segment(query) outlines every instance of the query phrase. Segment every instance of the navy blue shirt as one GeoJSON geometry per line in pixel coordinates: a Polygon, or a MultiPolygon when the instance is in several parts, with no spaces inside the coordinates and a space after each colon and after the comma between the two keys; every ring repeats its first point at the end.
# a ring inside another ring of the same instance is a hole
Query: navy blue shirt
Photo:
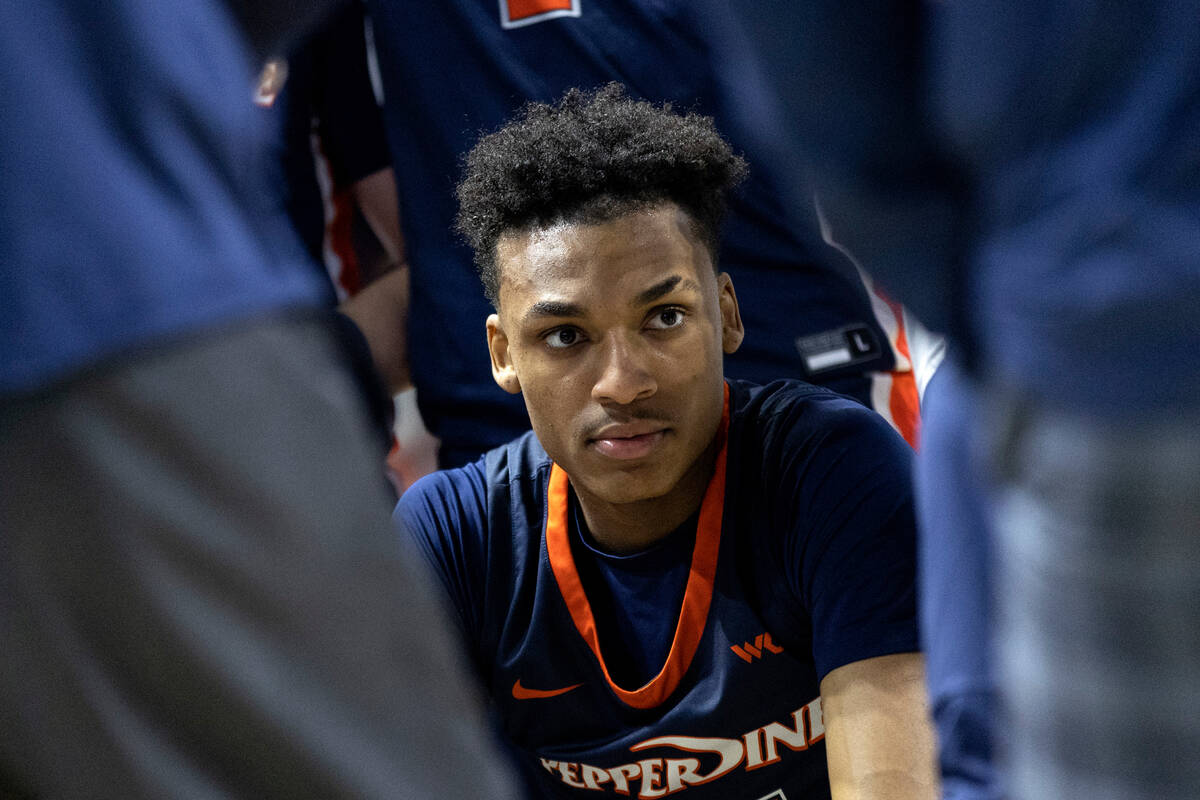
{"type": "Polygon", "coordinates": [[[693,531],[681,530],[643,553],[620,559],[594,552],[572,514],[569,478],[552,464],[531,432],[466,467],[428,476],[403,495],[395,517],[433,564],[452,598],[472,654],[514,749],[551,796],[573,797],[585,791],[688,791],[688,797],[759,797],[781,788],[789,798],[829,796],[819,695],[823,676],[842,665],[876,656],[917,650],[910,449],[880,417],[848,399],[797,381],[780,381],[764,387],[731,380],[726,441],[693,531]],[[647,580],[650,567],[661,571],[662,581],[647,580]]]}
{"type": "Polygon", "coordinates": [[[98,3],[51,0],[42,3],[0,3],[0,160],[8,189],[0,210],[0,392],[33,390],[114,354],[183,333],[289,307],[311,307],[322,300],[321,278],[310,265],[268,180],[269,129],[252,101],[252,58],[225,7],[210,0],[183,0],[163,4],[126,0],[98,3]]]}

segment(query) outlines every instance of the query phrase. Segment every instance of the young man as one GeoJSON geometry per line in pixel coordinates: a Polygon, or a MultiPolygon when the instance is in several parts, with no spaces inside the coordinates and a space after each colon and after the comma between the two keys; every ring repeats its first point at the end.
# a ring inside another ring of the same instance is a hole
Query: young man
{"type": "Polygon", "coordinates": [[[612,85],[591,96],[571,91],[556,107],[530,104],[524,116],[476,145],[460,188],[460,226],[475,250],[486,290],[497,309],[486,324],[494,378],[503,389],[523,395],[534,430],[463,468],[429,476],[404,495],[396,515],[434,564],[456,605],[470,648],[519,759],[549,796],[574,797],[597,792],[651,798],[686,791],[689,798],[930,797],[936,792],[914,617],[912,513],[908,447],[879,416],[846,398],[794,380],[760,386],[723,379],[722,357],[738,348],[744,333],[732,281],[715,267],[717,231],[726,193],[745,169],[707,119],[633,101],[612,85]]]}

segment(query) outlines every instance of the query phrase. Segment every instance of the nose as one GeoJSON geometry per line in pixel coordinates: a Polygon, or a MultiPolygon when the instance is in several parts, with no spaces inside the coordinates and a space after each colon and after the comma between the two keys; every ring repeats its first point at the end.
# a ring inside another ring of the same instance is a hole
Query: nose
{"type": "Polygon", "coordinates": [[[592,397],[596,402],[624,405],[652,396],[657,391],[657,383],[647,363],[647,355],[637,342],[632,342],[623,336],[615,334],[608,337],[602,348],[598,348],[601,361],[599,374],[592,390],[592,397]]]}

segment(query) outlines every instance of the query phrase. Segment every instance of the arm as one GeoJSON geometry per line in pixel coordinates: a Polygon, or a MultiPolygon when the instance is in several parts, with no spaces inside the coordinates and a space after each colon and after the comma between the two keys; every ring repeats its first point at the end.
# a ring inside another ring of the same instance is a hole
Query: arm
{"type": "Polygon", "coordinates": [[[396,180],[390,161],[382,115],[371,84],[362,6],[354,3],[332,19],[321,37],[313,43],[315,82],[313,99],[323,149],[329,162],[336,190],[348,192],[385,252],[390,269],[372,281],[379,269],[366,270],[366,259],[361,259],[365,287],[342,303],[339,309],[354,321],[367,340],[376,371],[392,395],[411,386],[407,348],[407,324],[409,301],[409,275],[406,265],[396,180]]]}
{"type": "Polygon", "coordinates": [[[830,783],[834,800],[866,800],[873,798],[892,800],[932,800],[937,797],[934,738],[929,718],[924,682],[924,659],[919,653],[904,653],[867,659],[842,666],[829,673],[821,683],[821,689],[830,783]]]}
{"type": "Polygon", "coordinates": [[[387,254],[389,262],[401,263],[405,260],[396,183],[382,110],[369,65],[371,59],[365,32],[367,25],[363,6],[356,1],[332,18],[321,36],[312,43],[314,71],[313,103],[322,149],[328,159],[335,190],[349,192],[387,254]]]}
{"type": "Polygon", "coordinates": [[[389,391],[394,394],[412,386],[407,353],[407,323],[409,303],[409,275],[407,265],[402,264],[343,302],[338,308],[357,325],[367,342],[376,371],[389,391]]]}
{"type": "Polygon", "coordinates": [[[404,240],[401,228],[399,204],[394,172],[388,165],[359,179],[352,184],[350,191],[369,226],[385,250],[390,262],[403,265],[405,258],[404,240]]]}
{"type": "Polygon", "coordinates": [[[915,523],[911,486],[912,450],[882,418],[834,397],[813,397],[808,421],[797,420],[788,430],[796,457],[789,484],[797,501],[790,514],[797,522],[792,556],[801,576],[796,586],[811,616],[813,657],[820,680],[829,777],[833,800],[932,800],[937,796],[933,740],[924,685],[924,660],[918,651],[915,586],[915,523]]]}

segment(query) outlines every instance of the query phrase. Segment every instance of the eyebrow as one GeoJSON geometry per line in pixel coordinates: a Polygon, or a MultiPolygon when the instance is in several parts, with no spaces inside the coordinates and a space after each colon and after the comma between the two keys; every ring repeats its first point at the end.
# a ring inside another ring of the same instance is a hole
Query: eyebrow
{"type": "Polygon", "coordinates": [[[579,304],[557,301],[540,301],[531,306],[523,316],[523,319],[528,320],[545,317],[579,317],[584,315],[583,309],[579,304]]]}
{"type": "MultiPolygon", "coordinates": [[[[548,317],[581,317],[586,315],[582,305],[569,302],[549,300],[534,303],[523,316],[523,320],[528,321],[548,317]]],[[[700,291],[700,286],[693,280],[677,276],[672,276],[639,293],[635,300],[638,305],[647,305],[677,289],[700,291]]]]}
{"type": "Polygon", "coordinates": [[[699,291],[700,287],[695,281],[676,275],[665,279],[659,283],[643,291],[637,296],[636,301],[639,305],[646,305],[660,298],[677,289],[699,291]]]}

